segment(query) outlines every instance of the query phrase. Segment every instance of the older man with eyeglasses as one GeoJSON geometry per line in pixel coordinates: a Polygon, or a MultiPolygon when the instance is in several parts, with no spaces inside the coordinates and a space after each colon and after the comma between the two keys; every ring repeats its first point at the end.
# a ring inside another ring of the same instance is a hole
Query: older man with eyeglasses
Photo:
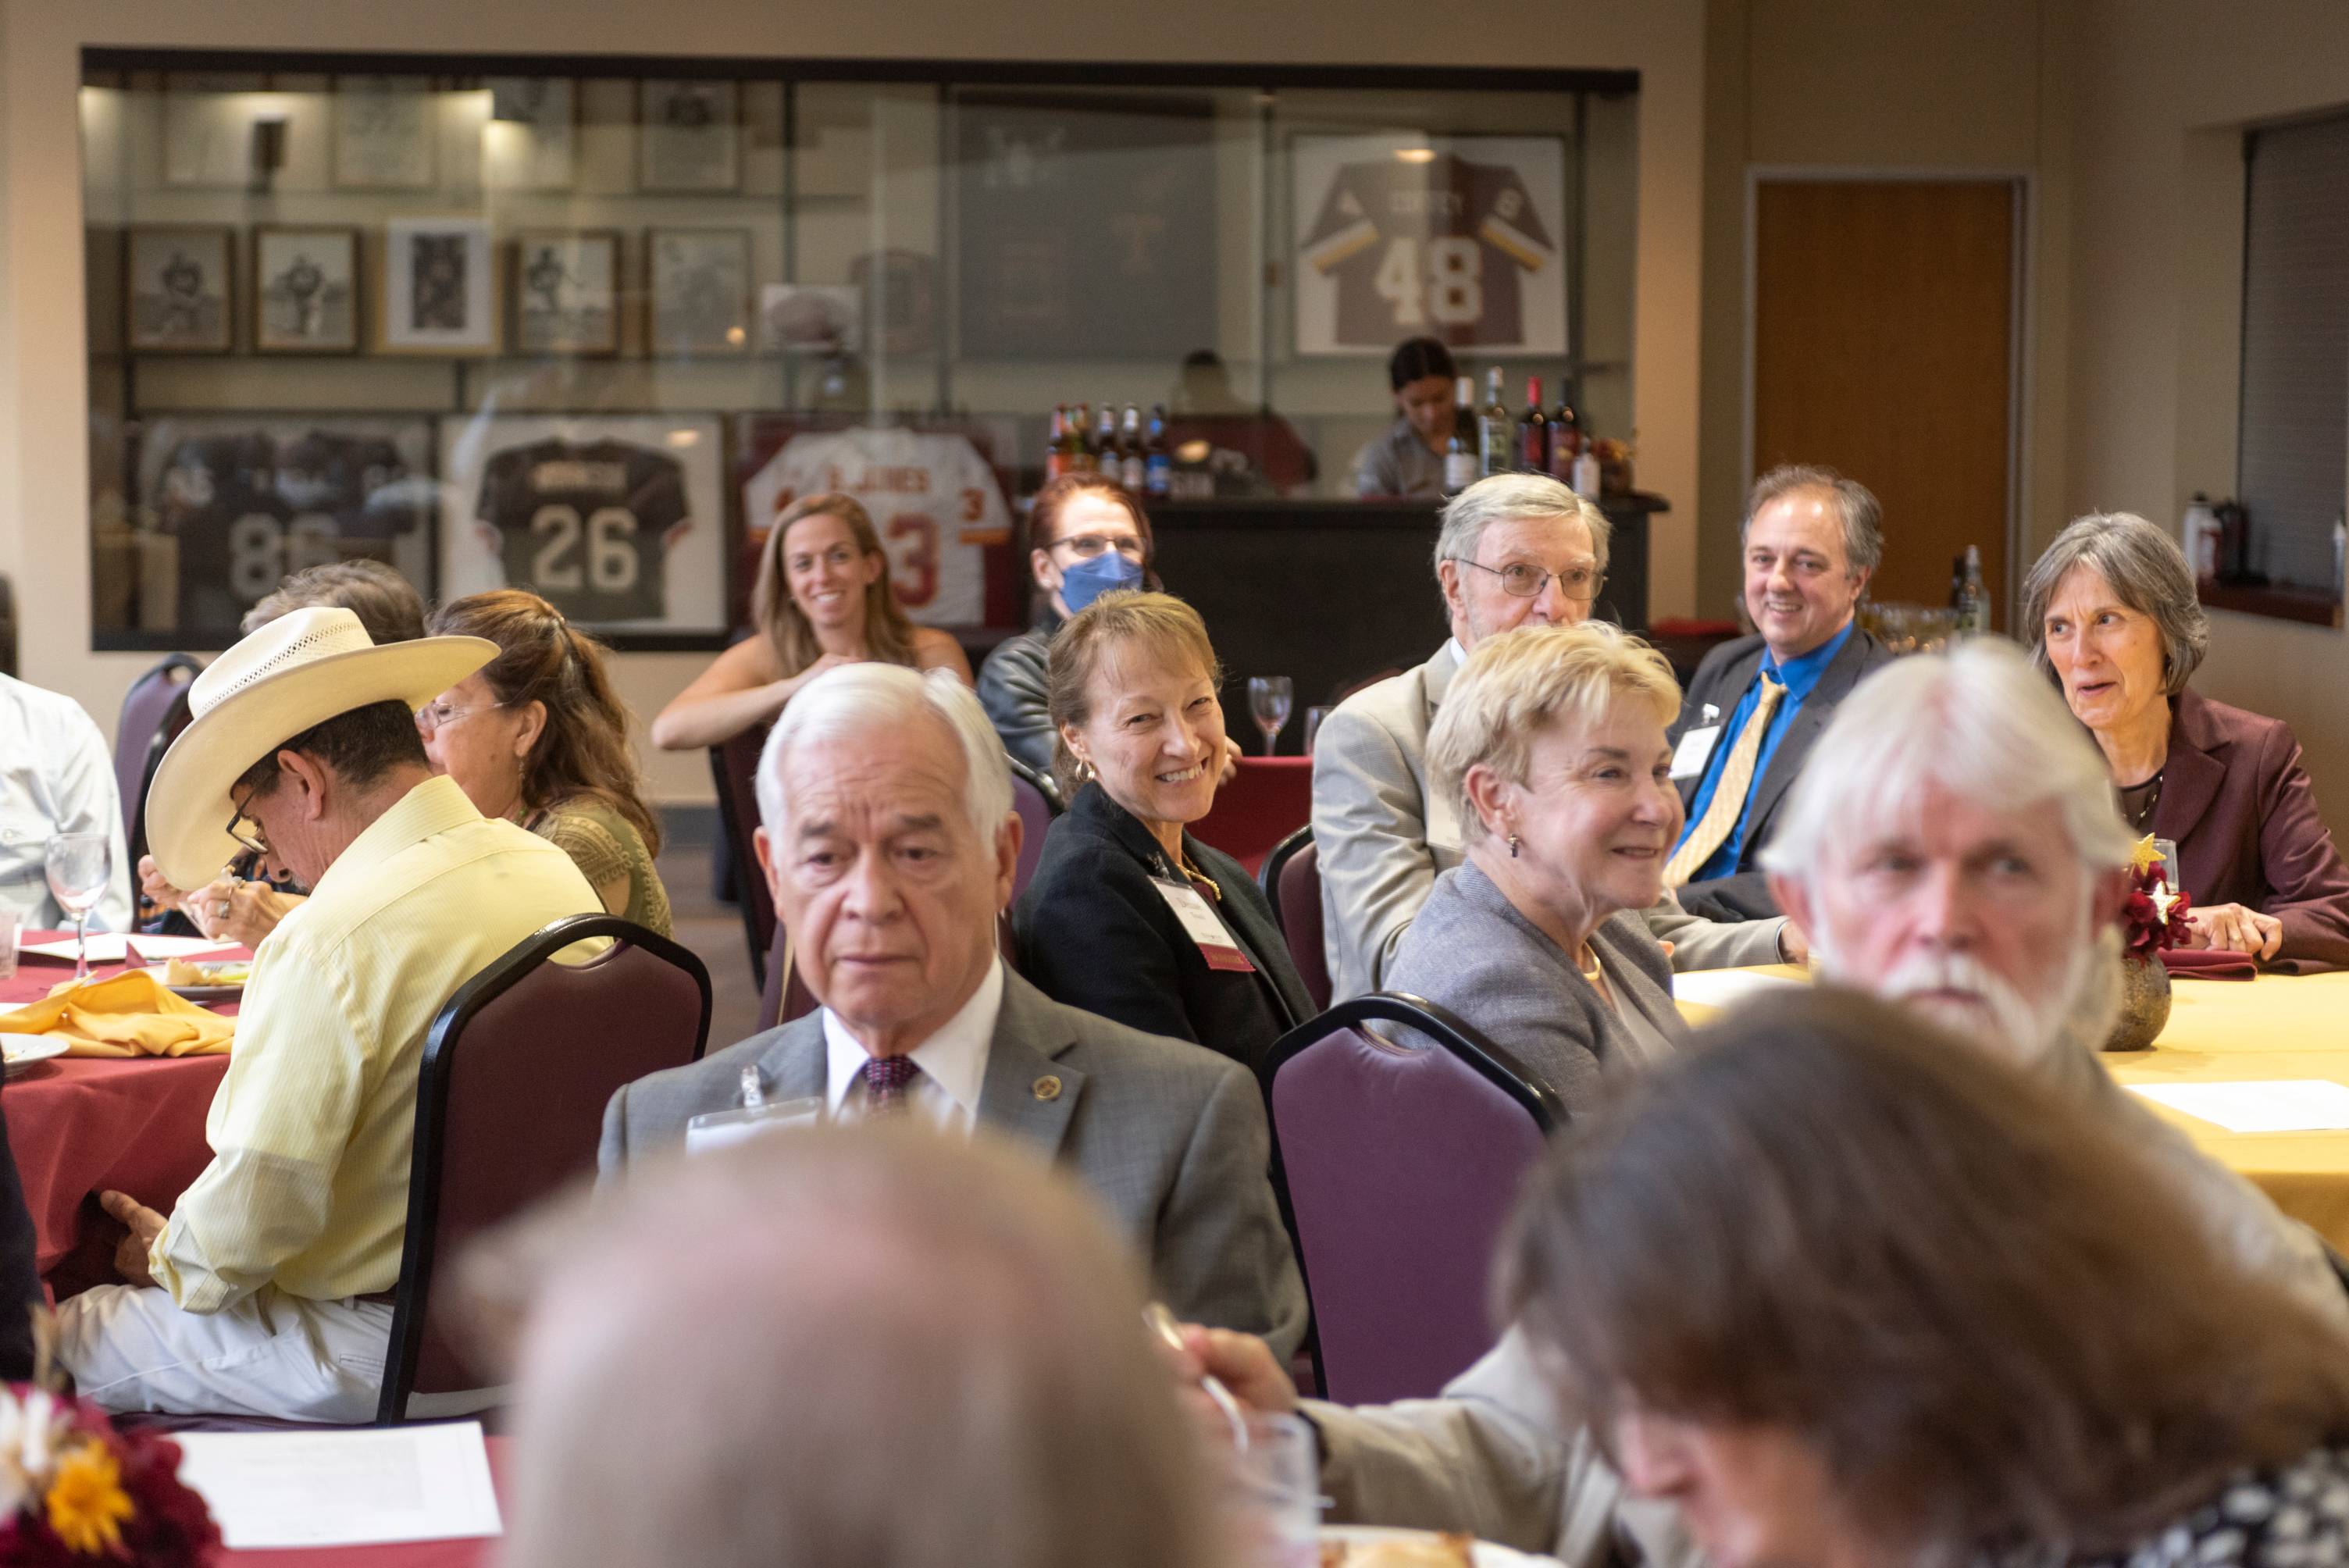
{"type": "Polygon", "coordinates": [[[267,624],[222,655],[189,688],[194,718],[160,762],[150,795],[147,827],[160,873],[180,886],[202,886],[239,851],[283,867],[312,890],[308,900],[259,944],[240,1011],[235,1051],[206,1121],[213,1159],[166,1217],[116,1191],[99,1196],[129,1233],[115,1259],[129,1284],[100,1286],[60,1304],[57,1356],[83,1395],[108,1408],[363,1422],[376,1411],[403,1249],[417,1083],[427,1029],[456,990],[543,924],[604,905],[564,851],[508,821],[485,820],[453,781],[430,771],[415,710],[487,663],[498,650],[482,638],[430,637],[378,647],[350,610],[311,607],[267,624]]]}
{"type": "MultiPolygon", "coordinates": [[[[1433,565],[1449,615],[1452,637],[1426,664],[1355,693],[1323,720],[1315,746],[1312,824],[1322,888],[1326,954],[1335,1001],[1379,989],[1406,929],[1426,900],[1437,875],[1463,860],[1461,828],[1447,799],[1427,789],[1426,740],[1438,707],[1468,653],[1484,638],[1523,625],[1576,624],[1589,619],[1604,583],[1609,524],[1598,508],[1547,475],[1506,474],[1483,479],[1446,503],[1433,565]]],[[[1669,892],[1646,913],[1651,934],[1672,945],[1672,963],[1680,969],[1744,965],[1805,956],[1799,934],[1780,919],[1720,924],[1685,913],[1669,892]]]]}

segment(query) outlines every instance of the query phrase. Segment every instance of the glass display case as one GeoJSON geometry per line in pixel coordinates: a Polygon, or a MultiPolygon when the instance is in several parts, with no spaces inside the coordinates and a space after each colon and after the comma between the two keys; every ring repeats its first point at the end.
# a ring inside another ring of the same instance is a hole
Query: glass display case
{"type": "Polygon", "coordinates": [[[357,556],[390,562],[435,601],[503,583],[531,588],[623,647],[718,647],[740,620],[763,523],[797,494],[844,489],[868,504],[912,614],[950,626],[1016,624],[1025,600],[1015,521],[1052,453],[1133,455],[1136,480],[1187,500],[1351,498],[1355,454],[1395,424],[1385,359],[1402,338],[1435,336],[1482,391],[1495,368],[1514,408],[1533,377],[1588,430],[1630,438],[1635,75],[726,62],[278,58],[89,51],[82,91],[95,645],[99,648],[217,648],[287,571],[357,556]]]}

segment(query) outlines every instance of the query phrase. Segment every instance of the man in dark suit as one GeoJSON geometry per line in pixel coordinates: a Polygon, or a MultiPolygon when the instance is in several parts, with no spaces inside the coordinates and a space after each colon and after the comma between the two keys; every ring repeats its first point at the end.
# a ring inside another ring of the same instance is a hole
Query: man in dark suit
{"type": "Polygon", "coordinates": [[[1774,816],[1837,704],[1891,655],[1854,621],[1857,603],[1881,557],[1880,505],[1865,487],[1823,467],[1783,466],[1762,476],[1753,488],[1742,530],[1745,609],[1759,631],[1713,650],[1692,680],[1671,736],[1675,748],[1672,774],[1686,806],[1686,826],[1666,870],[1665,882],[1690,913],[1728,922],[1777,914],[1758,857],[1772,830],[1774,816]]]}
{"type": "Polygon", "coordinates": [[[1021,833],[1001,745],[968,687],[887,664],[864,662],[833,672],[795,696],[769,740],[757,779],[763,824],[753,838],[801,973],[822,1009],[693,1064],[626,1085],[608,1105],[599,1161],[607,1181],[631,1161],[702,1141],[690,1122],[744,1106],[752,1082],[764,1100],[821,1098],[831,1119],[912,1116],[958,1135],[983,1127],[1072,1169],[1141,1248],[1162,1297],[1182,1315],[1263,1335],[1284,1356],[1301,1341],[1307,1313],[1301,1278],[1268,1181],[1269,1138],[1257,1086],[1239,1066],[1199,1047],[1144,1033],[1053,1002],[1001,963],[995,933],[1011,888],[1021,833]]]}

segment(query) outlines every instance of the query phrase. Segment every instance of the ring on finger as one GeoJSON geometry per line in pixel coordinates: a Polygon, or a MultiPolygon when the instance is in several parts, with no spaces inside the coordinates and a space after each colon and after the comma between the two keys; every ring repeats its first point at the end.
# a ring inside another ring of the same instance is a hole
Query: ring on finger
{"type": "Polygon", "coordinates": [[[216,918],[225,918],[231,913],[231,904],[229,901],[223,900],[216,903],[214,908],[216,918]]]}

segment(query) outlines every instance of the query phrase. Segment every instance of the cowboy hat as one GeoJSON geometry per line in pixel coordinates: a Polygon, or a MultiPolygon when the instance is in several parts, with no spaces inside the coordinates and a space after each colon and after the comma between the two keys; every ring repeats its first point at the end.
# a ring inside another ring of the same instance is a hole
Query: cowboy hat
{"type": "Polygon", "coordinates": [[[353,611],[316,606],[294,611],[247,634],[196,676],[188,692],[192,719],[161,758],[150,787],[145,812],[150,850],[162,876],[177,888],[193,889],[212,881],[239,851],[227,830],[235,810],[231,789],[243,773],[285,741],[327,719],[384,700],[419,708],[494,658],[500,650],[488,639],[441,635],[376,646],[353,611]]]}

